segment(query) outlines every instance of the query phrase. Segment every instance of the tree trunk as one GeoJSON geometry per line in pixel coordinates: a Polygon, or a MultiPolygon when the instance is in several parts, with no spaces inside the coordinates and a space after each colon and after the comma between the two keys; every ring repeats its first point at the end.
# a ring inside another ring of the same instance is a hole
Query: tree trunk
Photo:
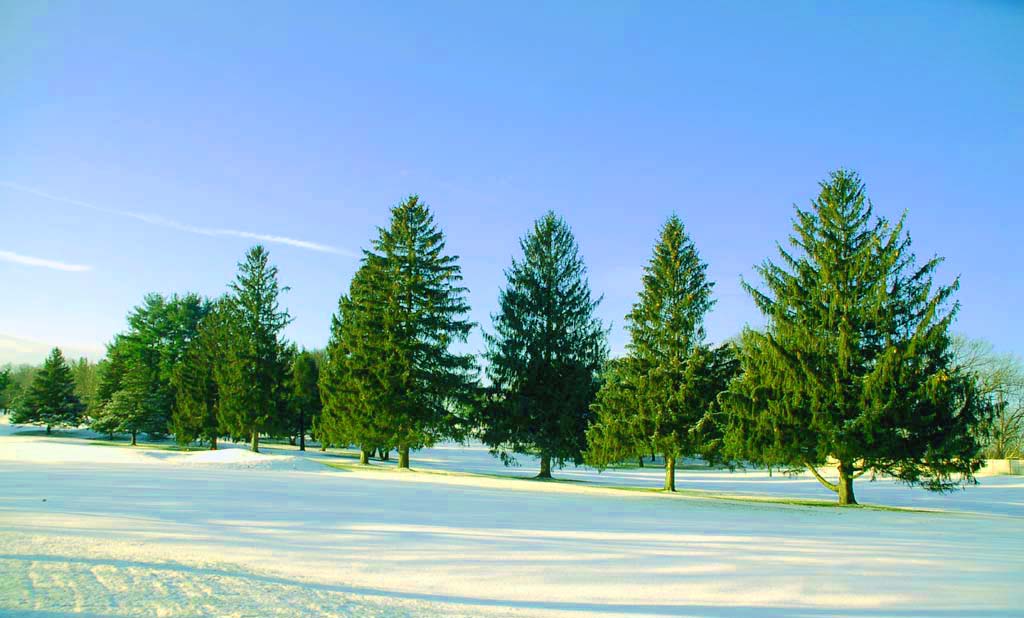
{"type": "Polygon", "coordinates": [[[388,449],[383,449],[382,458],[383,461],[389,461],[390,457],[390,450],[388,449]]]}
{"type": "Polygon", "coordinates": [[[665,455],[665,477],[664,490],[673,492],[676,490],[675,481],[675,467],[676,461],[674,456],[665,455]]]}
{"type": "Polygon", "coordinates": [[[836,483],[832,483],[821,476],[815,467],[809,461],[805,463],[816,479],[824,486],[832,491],[837,493],[839,499],[838,504],[843,505],[853,505],[857,504],[854,495],[853,486],[854,474],[853,465],[840,460],[837,466],[839,474],[839,481],[836,483]]]}
{"type": "Polygon", "coordinates": [[[321,442],[320,452],[324,452],[326,451],[328,446],[326,442],[321,442]]]}
{"type": "Polygon", "coordinates": [[[211,445],[210,450],[217,450],[218,447],[217,442],[217,436],[213,436],[211,439],[211,445]]]}
{"type": "Polygon", "coordinates": [[[136,446],[137,444],[137,431],[132,430],[131,435],[131,446],[136,446]]]}
{"type": "Polygon", "coordinates": [[[839,505],[853,505],[857,504],[854,493],[853,485],[854,477],[853,465],[841,462],[837,466],[839,473],[838,489],[839,505]]]}
{"type": "Polygon", "coordinates": [[[48,436],[51,432],[51,427],[50,425],[46,425],[46,433],[48,436]]]}
{"type": "Polygon", "coordinates": [[[540,470],[536,478],[541,479],[552,479],[551,468],[551,459],[549,455],[543,454],[541,457],[540,470]]]}
{"type": "Polygon", "coordinates": [[[645,467],[644,466],[644,462],[642,454],[638,459],[638,466],[641,468],[645,467]]]}
{"type": "Polygon", "coordinates": [[[251,448],[252,452],[259,453],[259,435],[258,431],[253,431],[251,439],[251,448]]]}
{"type": "Polygon", "coordinates": [[[773,470],[771,465],[768,465],[768,474],[770,478],[773,477],[773,470]]]}
{"type": "Polygon", "coordinates": [[[359,463],[362,465],[368,465],[369,463],[370,451],[365,450],[360,448],[360,458],[359,463]]]}
{"type": "Polygon", "coordinates": [[[399,445],[398,449],[399,453],[398,468],[403,469],[409,469],[409,447],[405,445],[399,445]]]}
{"type": "Polygon", "coordinates": [[[300,413],[299,418],[299,435],[300,451],[305,451],[305,434],[304,413],[300,413]]]}

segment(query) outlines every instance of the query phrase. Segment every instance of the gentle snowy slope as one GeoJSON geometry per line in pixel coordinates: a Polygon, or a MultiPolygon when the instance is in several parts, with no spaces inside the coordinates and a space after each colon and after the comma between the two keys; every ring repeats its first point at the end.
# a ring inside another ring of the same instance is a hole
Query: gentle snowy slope
{"type": "MultiPolygon", "coordinates": [[[[1018,479],[998,479],[932,503],[947,507],[969,499],[968,511],[992,511],[993,515],[822,508],[673,497],[582,486],[444,474],[338,470],[316,463],[321,454],[253,455],[241,450],[183,453],[80,444],[64,438],[0,436],[0,614],[41,618],[61,616],[491,616],[1008,616],[1021,615],[1020,573],[1024,564],[1024,488],[1018,479]]],[[[767,495],[811,495],[803,480],[686,470],[680,485],[749,491],[767,495]]],[[[506,473],[482,449],[445,447],[414,456],[414,466],[506,473]]],[[[916,505],[922,492],[884,483],[862,483],[862,495],[916,505]]],[[[658,470],[606,472],[615,484],[656,482],[658,470]]],[[[563,470],[562,476],[595,477],[595,472],[563,470]]]]}

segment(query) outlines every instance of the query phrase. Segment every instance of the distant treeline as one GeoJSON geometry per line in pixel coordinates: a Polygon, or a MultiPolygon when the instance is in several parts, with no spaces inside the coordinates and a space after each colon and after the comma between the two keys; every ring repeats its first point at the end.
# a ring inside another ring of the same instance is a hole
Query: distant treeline
{"type": "Polygon", "coordinates": [[[937,285],[932,278],[940,259],[916,260],[903,224],[875,216],[859,176],[843,169],[830,175],[806,210],[797,207],[790,239],[757,268],[760,283],[742,282],[767,321],[764,330],[745,329],[737,339],[714,347],[705,340],[704,319],[715,303],[707,268],[678,215],[664,223],[643,274],[641,295],[625,319],[630,340],[623,357],[609,359],[606,327],[594,314],[600,300],[590,290],[586,268],[569,225],[553,212],[539,218],[521,240],[521,255],[512,261],[480,357],[453,351],[473,330],[458,257],[451,254],[428,206],[415,195],[391,209],[390,220],[372,241],[335,312],[326,351],[301,351],[281,336],[292,317],[280,306],[278,273],[262,245],[251,248],[222,298],[148,295],[128,316],[128,328],[113,338],[101,363],[67,362],[57,349],[39,369],[19,368],[0,372],[0,407],[13,408],[12,422],[57,426],[88,425],[101,433],[175,437],[180,444],[204,443],[215,449],[219,437],[246,440],[258,451],[260,436],[291,437],[303,450],[308,435],[322,446],[358,446],[364,461],[397,450],[399,467],[409,467],[411,451],[448,439],[479,438],[508,464],[520,453],[540,457],[542,479],[566,463],[606,466],[658,453],[665,461],[665,489],[674,491],[676,461],[696,455],[710,462],[749,463],[792,469],[807,468],[845,504],[854,504],[853,479],[870,471],[938,491],[971,482],[983,456],[1017,455],[1022,445],[1024,379],[1017,359],[995,355],[985,344],[951,338],[958,282],[937,285]],[[839,481],[831,481],[818,471],[833,466],[839,481]]]}

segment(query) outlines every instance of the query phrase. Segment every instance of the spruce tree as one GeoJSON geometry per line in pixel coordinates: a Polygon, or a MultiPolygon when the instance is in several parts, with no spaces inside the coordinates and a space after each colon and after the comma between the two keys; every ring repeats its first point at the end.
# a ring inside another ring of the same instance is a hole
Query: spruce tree
{"type": "Polygon", "coordinates": [[[713,352],[704,342],[704,319],[714,302],[711,296],[713,284],[706,276],[706,267],[678,216],[672,215],[663,227],[652,258],[645,268],[641,296],[625,319],[630,338],[625,357],[612,365],[593,406],[597,419],[588,432],[587,462],[599,467],[652,452],[662,453],[665,461],[665,490],[674,492],[676,463],[681,456],[710,455],[719,438],[714,415],[718,396],[730,378],[728,362],[722,362],[728,348],[713,352]]]}
{"type": "Polygon", "coordinates": [[[305,451],[305,436],[315,420],[319,417],[322,409],[322,403],[318,384],[319,378],[319,365],[316,356],[311,352],[304,350],[295,356],[292,366],[291,380],[292,386],[293,429],[298,438],[300,450],[305,451]]]}
{"type": "Polygon", "coordinates": [[[223,300],[213,304],[200,323],[196,337],[189,342],[182,359],[172,371],[171,383],[175,396],[170,428],[178,443],[185,445],[198,440],[206,441],[212,450],[216,450],[218,437],[223,433],[218,415],[219,391],[216,379],[216,365],[221,362],[220,353],[224,349],[223,300]]]}
{"type": "Polygon", "coordinates": [[[259,452],[259,437],[261,433],[278,430],[283,424],[282,418],[287,412],[289,363],[288,346],[280,334],[291,320],[287,310],[281,310],[278,298],[281,292],[289,289],[280,287],[277,279],[278,269],[269,263],[269,255],[262,245],[256,245],[247,252],[245,260],[239,263],[239,271],[236,280],[230,284],[230,292],[223,306],[223,345],[220,362],[216,365],[216,379],[219,396],[218,413],[220,426],[235,438],[250,438],[253,452],[259,452]]]}
{"type": "Polygon", "coordinates": [[[340,297],[338,311],[332,318],[332,330],[320,376],[319,385],[323,405],[321,418],[317,426],[318,437],[322,444],[357,445],[360,452],[360,462],[366,465],[371,450],[394,447],[385,416],[381,410],[386,392],[381,377],[387,375],[385,362],[394,359],[389,355],[381,355],[384,344],[382,300],[372,294],[378,288],[370,283],[371,271],[365,260],[351,281],[349,293],[340,297]]]}
{"type": "Polygon", "coordinates": [[[75,393],[75,385],[71,370],[59,348],[54,348],[34,377],[28,389],[20,399],[11,417],[11,422],[17,424],[36,424],[45,426],[48,435],[53,427],[75,427],[79,424],[84,407],[75,393]]]}
{"type": "Polygon", "coordinates": [[[123,378],[122,385],[105,405],[94,427],[103,429],[106,433],[121,432],[130,434],[132,447],[137,444],[137,437],[140,432],[152,435],[161,435],[167,431],[168,392],[157,384],[158,378],[153,368],[141,363],[130,366],[123,378]]]}
{"type": "Polygon", "coordinates": [[[473,325],[465,318],[469,310],[457,256],[445,254],[445,239],[427,205],[414,195],[392,209],[389,227],[381,228],[371,250],[365,251],[360,269],[353,278],[348,295],[342,297],[332,325],[332,335],[320,384],[324,404],[322,425],[331,442],[359,444],[364,462],[372,450],[398,448],[400,468],[409,468],[409,452],[465,430],[457,411],[473,395],[475,362],[471,355],[453,353],[451,346],[465,341],[473,325]]]}
{"type": "Polygon", "coordinates": [[[209,308],[209,303],[195,294],[165,296],[149,293],[128,315],[128,329],[117,335],[108,347],[106,362],[99,372],[98,383],[89,402],[92,429],[112,434],[116,431],[133,432],[133,442],[140,431],[159,437],[168,433],[176,394],[171,382],[174,370],[181,363],[186,349],[197,334],[200,322],[209,308]],[[123,395],[116,406],[107,407],[118,392],[129,387],[125,380],[132,374],[131,392],[123,395]]]}
{"type": "Polygon", "coordinates": [[[980,464],[977,428],[989,413],[972,377],[956,368],[951,350],[949,328],[958,308],[952,297],[959,284],[933,285],[933,275],[941,260],[937,257],[918,264],[904,230],[905,214],[896,225],[875,217],[859,176],[842,169],[833,173],[807,211],[797,208],[789,249],[779,246],[780,263],[766,261],[757,268],[765,289],[743,283],[768,322],[764,332],[748,330],[743,334],[742,377],[734,382],[725,400],[731,416],[726,440],[733,455],[755,462],[807,467],[824,486],[837,493],[839,504],[856,504],[852,481],[869,470],[933,490],[946,490],[971,481],[980,464]],[[817,469],[825,464],[836,467],[838,482],[827,480],[817,469]]]}
{"type": "Polygon", "coordinates": [[[493,333],[485,333],[488,388],[481,407],[482,440],[508,465],[514,462],[514,453],[535,454],[541,459],[539,478],[551,478],[551,463],[561,466],[568,461],[581,464],[586,430],[592,417],[590,407],[598,386],[597,373],[607,358],[606,331],[594,312],[600,300],[592,297],[586,275],[586,269],[569,226],[552,211],[534,223],[533,230],[520,241],[523,257],[514,261],[506,273],[507,284],[500,294],[498,313],[492,316],[493,333]]]}

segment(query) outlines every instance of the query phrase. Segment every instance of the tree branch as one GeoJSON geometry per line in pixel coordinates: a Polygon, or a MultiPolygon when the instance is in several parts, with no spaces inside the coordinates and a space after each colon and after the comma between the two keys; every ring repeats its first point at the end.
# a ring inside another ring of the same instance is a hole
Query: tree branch
{"type": "Polygon", "coordinates": [[[805,464],[812,473],[817,480],[824,486],[834,492],[838,493],[839,489],[838,485],[830,482],[823,478],[813,465],[809,461],[805,461],[805,464]]]}

